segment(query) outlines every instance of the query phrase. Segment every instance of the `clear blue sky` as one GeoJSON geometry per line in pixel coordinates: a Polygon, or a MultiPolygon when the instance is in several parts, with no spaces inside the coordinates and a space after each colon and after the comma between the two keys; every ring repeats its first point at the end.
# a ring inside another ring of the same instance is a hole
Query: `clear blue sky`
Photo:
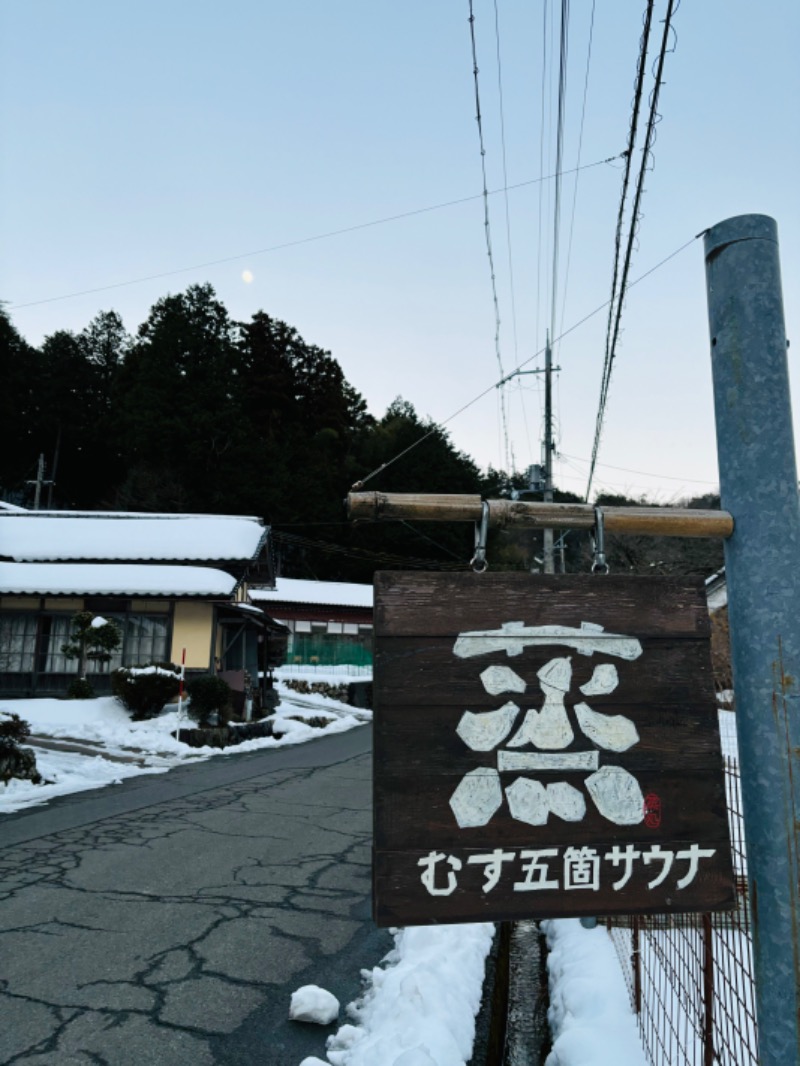
{"type": "MultiPolygon", "coordinates": [[[[489,395],[448,424],[455,443],[483,465],[504,463],[492,301],[480,199],[341,235],[260,254],[259,250],[464,197],[482,191],[466,0],[339,0],[215,0],[0,0],[0,292],[18,329],[33,343],[59,328],[80,330],[101,310],[116,309],[134,332],[156,298],[208,280],[235,318],[261,309],[296,326],[307,340],[330,350],[377,416],[398,393],[440,423],[488,387],[489,395]],[[233,261],[65,300],[53,298],[236,256],[233,261]]],[[[757,211],[775,216],[780,230],[788,331],[799,351],[800,222],[798,218],[800,5],[794,0],[684,0],[675,17],[676,48],[667,58],[653,171],[648,176],[632,276],[637,277],[708,226],[732,215],[757,211]]],[[[630,291],[610,397],[596,485],[666,499],[710,489],[717,478],[701,240],[630,291]]],[[[506,372],[543,346],[552,273],[553,183],[514,190],[507,195],[513,270],[513,312],[504,196],[491,196],[490,215],[501,317],[501,358],[506,372]]],[[[508,184],[522,183],[554,169],[556,37],[549,41],[542,138],[543,2],[498,0],[508,184]]],[[[581,172],[566,276],[575,178],[563,178],[557,323],[567,328],[608,299],[621,171],[619,162],[581,172]]],[[[644,0],[597,0],[581,156],[583,164],[617,155],[626,144],[644,0]]],[[[591,448],[602,364],[605,317],[602,312],[557,345],[558,484],[582,492],[591,448]]],[[[494,2],[474,0],[489,188],[503,184],[494,2]]],[[[591,0],[572,0],[563,166],[577,164],[591,0]]],[[[542,399],[536,378],[527,377],[507,391],[510,444],[519,468],[538,459],[542,399]]]]}

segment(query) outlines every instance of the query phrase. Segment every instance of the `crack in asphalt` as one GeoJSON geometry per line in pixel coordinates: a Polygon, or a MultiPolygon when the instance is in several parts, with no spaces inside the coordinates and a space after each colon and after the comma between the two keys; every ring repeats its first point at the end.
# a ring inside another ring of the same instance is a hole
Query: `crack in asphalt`
{"type": "MultiPolygon", "coordinates": [[[[157,787],[149,804],[139,793],[135,809],[109,817],[102,812],[102,795],[86,824],[37,836],[0,851],[0,1013],[0,1063],[56,1066],[68,1063],[107,1063],[111,1066],[198,1066],[222,1064],[296,1065],[306,1054],[321,1054],[325,1032],[287,1022],[289,993],[304,982],[325,984],[346,1002],[359,994],[359,971],[377,964],[392,942],[367,919],[371,838],[370,753],[357,750],[319,765],[270,769],[268,760],[257,775],[245,767],[239,780],[193,788],[167,800],[157,787]]],[[[204,763],[191,769],[202,775],[204,763]]]]}

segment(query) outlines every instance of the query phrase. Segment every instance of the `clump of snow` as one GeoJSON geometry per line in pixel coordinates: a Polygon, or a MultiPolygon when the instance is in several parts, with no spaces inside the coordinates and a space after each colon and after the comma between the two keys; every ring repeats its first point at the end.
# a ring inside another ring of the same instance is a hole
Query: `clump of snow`
{"type": "Polygon", "coordinates": [[[181,676],[179,672],[173,671],[154,665],[143,667],[127,667],[123,669],[128,676],[126,680],[131,681],[135,676],[154,674],[180,679],[181,676]]]}
{"type": "Polygon", "coordinates": [[[604,927],[584,929],[578,919],[554,919],[542,923],[549,950],[550,1007],[548,1013],[554,1044],[544,1066],[647,1066],[623,976],[612,941],[604,927]]]}
{"type": "Polygon", "coordinates": [[[333,1022],[339,1016],[340,1004],[337,998],[330,992],[316,985],[304,985],[291,994],[289,1020],[327,1025],[333,1022]]]}
{"type": "Polygon", "coordinates": [[[299,1066],[329,1066],[331,1064],[314,1056],[310,1056],[303,1059],[299,1066]]]}
{"type": "Polygon", "coordinates": [[[475,1018],[480,1006],[486,959],[495,929],[489,922],[469,925],[443,925],[428,927],[409,927],[395,932],[395,947],[384,960],[385,966],[362,972],[369,984],[364,996],[346,1009],[357,1024],[344,1024],[328,1041],[327,1056],[332,1066],[465,1066],[471,1056],[475,1033],[475,1018]]]}
{"type": "Polygon", "coordinates": [[[96,616],[90,624],[90,628],[100,628],[109,624],[108,620],[100,616],[96,616]]]}

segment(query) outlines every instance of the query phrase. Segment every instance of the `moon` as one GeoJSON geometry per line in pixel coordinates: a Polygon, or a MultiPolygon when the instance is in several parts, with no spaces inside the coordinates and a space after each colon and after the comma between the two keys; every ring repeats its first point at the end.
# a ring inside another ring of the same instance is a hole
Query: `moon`
{"type": "Polygon", "coordinates": [[[242,271],[241,278],[247,284],[253,283],[254,278],[253,274],[250,270],[246,269],[242,271]]]}

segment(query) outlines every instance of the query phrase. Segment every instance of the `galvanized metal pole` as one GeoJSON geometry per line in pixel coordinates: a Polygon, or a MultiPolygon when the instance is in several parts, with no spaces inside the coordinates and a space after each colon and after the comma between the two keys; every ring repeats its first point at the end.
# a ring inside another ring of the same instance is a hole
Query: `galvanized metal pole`
{"type": "Polygon", "coordinates": [[[785,1066],[800,1062],[800,921],[797,822],[800,805],[800,521],[776,222],[767,216],[747,215],[726,220],[708,230],[704,242],[722,506],[732,514],[736,528],[725,546],[733,670],[753,932],[761,1066],[785,1066]]]}

